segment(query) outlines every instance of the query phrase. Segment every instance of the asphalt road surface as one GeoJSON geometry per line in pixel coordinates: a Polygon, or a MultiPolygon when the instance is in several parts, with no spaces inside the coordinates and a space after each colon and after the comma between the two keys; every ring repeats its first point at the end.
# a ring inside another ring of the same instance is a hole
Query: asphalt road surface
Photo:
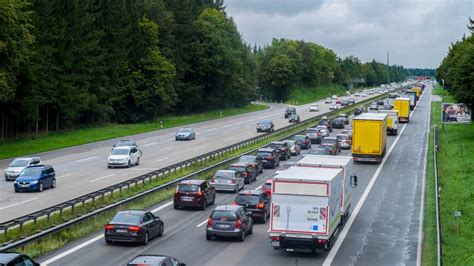
{"type": "MultiPolygon", "coordinates": [[[[174,256],[188,265],[318,265],[322,264],[345,265],[357,264],[362,265],[415,265],[420,260],[417,256],[420,242],[422,189],[424,185],[424,164],[429,112],[429,100],[430,92],[427,88],[408,125],[402,125],[400,135],[388,137],[387,148],[388,152],[382,164],[354,164],[354,171],[359,177],[359,187],[354,190],[351,216],[339,236],[332,251],[314,255],[302,253],[291,253],[273,250],[267,233],[268,224],[255,224],[253,233],[242,242],[230,239],[222,239],[210,241],[205,240],[205,224],[210,213],[214,207],[208,207],[205,211],[193,210],[174,210],[171,202],[166,202],[151,209],[166,222],[164,236],[153,240],[146,246],[123,244],[107,245],[102,236],[102,230],[86,238],[66,246],[59,250],[40,259],[40,262],[50,265],[124,265],[135,256],[141,254],[164,254],[174,256]]],[[[265,170],[258,180],[245,188],[258,188],[265,180],[275,174],[275,170],[265,170]]],[[[228,193],[219,193],[215,205],[230,204],[236,195],[228,193]]],[[[347,150],[341,155],[348,155],[347,150]]],[[[292,161],[299,160],[293,157],[292,161]]]]}
{"type": "MultiPolygon", "coordinates": [[[[182,141],[178,142],[174,140],[176,128],[165,129],[132,136],[99,142],[38,154],[45,164],[53,165],[56,171],[57,185],[56,189],[49,189],[39,193],[35,192],[27,193],[15,193],[13,189],[13,183],[0,178],[0,223],[20,217],[106,187],[161,168],[241,141],[263,133],[256,133],[256,123],[261,119],[272,119],[276,129],[289,125],[288,120],[284,118],[284,111],[287,105],[275,104],[270,104],[270,109],[204,122],[196,123],[191,125],[197,133],[195,141],[182,141]],[[128,168],[120,168],[108,169],[106,162],[113,144],[118,140],[128,138],[136,140],[143,153],[139,166],[128,168]]],[[[309,105],[297,106],[297,111],[302,120],[328,112],[329,106],[323,100],[319,102],[320,112],[309,112],[309,105]]],[[[0,169],[5,169],[12,160],[2,160],[0,164],[0,169]]],[[[365,98],[357,97],[355,101],[360,101],[374,96],[365,98]]]]}

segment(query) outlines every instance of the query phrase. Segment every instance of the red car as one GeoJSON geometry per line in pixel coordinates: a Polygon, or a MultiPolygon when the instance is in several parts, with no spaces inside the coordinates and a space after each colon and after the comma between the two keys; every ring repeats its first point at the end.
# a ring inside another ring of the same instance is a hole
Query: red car
{"type": "Polygon", "coordinates": [[[262,191],[265,192],[269,199],[270,198],[271,198],[272,189],[273,181],[272,179],[267,179],[263,185],[262,186],[262,191]]]}
{"type": "Polygon", "coordinates": [[[342,100],[338,98],[337,100],[336,98],[336,104],[341,104],[342,102],[342,100]]]}

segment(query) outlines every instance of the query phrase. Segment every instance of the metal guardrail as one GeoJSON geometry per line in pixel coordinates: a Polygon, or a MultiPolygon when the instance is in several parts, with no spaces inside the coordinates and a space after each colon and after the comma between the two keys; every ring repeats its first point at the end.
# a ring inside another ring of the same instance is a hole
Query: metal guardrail
{"type": "MultiPolygon", "coordinates": [[[[71,209],[74,213],[74,207],[79,204],[83,205],[87,202],[94,203],[97,198],[103,198],[108,194],[112,195],[117,192],[121,193],[124,188],[129,188],[132,184],[136,186],[140,184],[145,185],[153,179],[163,177],[167,174],[177,173],[177,171],[196,164],[205,162],[241,148],[289,131],[306,124],[314,123],[323,116],[330,116],[353,107],[352,105],[337,110],[306,119],[300,122],[279,129],[269,133],[251,138],[237,143],[166,167],[96,191],[59,204],[4,223],[0,224],[0,230],[6,235],[9,229],[19,227],[21,231],[24,224],[30,222],[36,223],[40,219],[50,219],[51,215],[59,213],[60,218],[64,210],[71,209]]],[[[161,185],[139,193],[135,195],[116,202],[60,224],[41,231],[30,236],[24,237],[14,241],[5,242],[0,245],[0,251],[11,250],[25,245],[31,242],[35,241],[99,214],[144,197],[150,194],[160,190],[166,189],[175,185],[180,181],[194,177],[232,161],[243,155],[255,152],[258,148],[222,161],[161,185]]],[[[356,103],[356,105],[363,105],[386,96],[388,94],[381,94],[381,95],[356,103]]],[[[282,138],[283,140],[300,132],[286,135],[282,138]]]]}
{"type": "Polygon", "coordinates": [[[435,185],[434,183],[435,194],[436,216],[437,238],[437,265],[440,266],[442,265],[442,239],[441,230],[440,207],[440,188],[438,184],[438,165],[437,160],[438,162],[439,142],[439,132],[437,125],[435,125],[434,130],[433,139],[434,137],[434,147],[433,151],[434,159],[434,179],[435,185]]]}

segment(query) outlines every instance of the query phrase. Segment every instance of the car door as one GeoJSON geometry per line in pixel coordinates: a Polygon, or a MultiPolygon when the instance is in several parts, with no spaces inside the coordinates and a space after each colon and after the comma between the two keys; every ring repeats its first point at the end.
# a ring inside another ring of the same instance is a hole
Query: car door
{"type": "Polygon", "coordinates": [[[210,193],[209,187],[207,186],[207,182],[203,182],[200,186],[200,189],[202,193],[204,193],[205,198],[207,202],[210,202],[212,199],[210,193]]]}
{"type": "Polygon", "coordinates": [[[238,187],[239,189],[244,187],[244,184],[245,180],[242,176],[240,172],[235,172],[235,177],[237,181],[238,185],[238,187]]]}
{"type": "Polygon", "coordinates": [[[264,203],[264,207],[266,211],[266,213],[270,213],[270,207],[271,203],[269,198],[266,193],[262,193],[262,202],[264,203]]]}
{"type": "Polygon", "coordinates": [[[250,229],[251,225],[251,221],[247,215],[246,214],[246,210],[244,208],[240,208],[238,212],[238,216],[239,215],[242,222],[245,226],[245,230],[247,233],[250,229]]]}
{"type": "Polygon", "coordinates": [[[148,212],[144,214],[143,219],[143,226],[146,227],[149,233],[149,237],[151,238],[157,235],[157,230],[156,223],[152,214],[148,212]]]}
{"type": "Polygon", "coordinates": [[[137,161],[138,157],[138,153],[136,148],[134,147],[130,149],[130,155],[131,159],[130,159],[132,164],[135,164],[137,161]]]}
{"type": "Polygon", "coordinates": [[[48,177],[47,175],[48,181],[48,187],[52,187],[53,180],[54,176],[54,172],[53,168],[49,166],[48,168],[47,166],[47,171],[48,177]]]}

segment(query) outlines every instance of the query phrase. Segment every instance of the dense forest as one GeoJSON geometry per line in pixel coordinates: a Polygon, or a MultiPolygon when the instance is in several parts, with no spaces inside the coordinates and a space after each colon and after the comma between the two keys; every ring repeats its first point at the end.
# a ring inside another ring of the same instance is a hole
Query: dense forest
{"type": "Polygon", "coordinates": [[[14,0],[0,0],[0,139],[16,137],[20,135],[61,130],[77,126],[106,122],[130,123],[149,120],[165,114],[180,114],[216,109],[244,106],[257,97],[259,87],[274,98],[285,99],[289,90],[297,86],[314,87],[325,84],[335,84],[346,85],[350,78],[365,78],[367,86],[400,80],[411,73],[400,66],[388,66],[374,61],[363,64],[357,57],[339,58],[333,51],[313,43],[289,40],[274,40],[270,45],[260,48],[252,47],[243,40],[233,20],[225,11],[223,0],[14,0]]]}
{"type": "Polygon", "coordinates": [[[455,98],[458,102],[467,103],[472,107],[474,103],[474,22],[470,17],[468,27],[471,32],[471,36],[462,38],[462,39],[452,44],[446,57],[442,61],[436,73],[436,80],[441,84],[443,79],[445,82],[445,87],[455,98]]]}

